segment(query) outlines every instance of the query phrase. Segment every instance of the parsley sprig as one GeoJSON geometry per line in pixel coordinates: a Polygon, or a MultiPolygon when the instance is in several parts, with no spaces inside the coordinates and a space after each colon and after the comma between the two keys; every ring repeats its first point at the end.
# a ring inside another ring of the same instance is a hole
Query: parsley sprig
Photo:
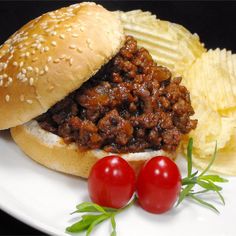
{"type": "Polygon", "coordinates": [[[206,174],[211,167],[214,162],[216,158],[217,147],[217,143],[216,141],[214,152],[212,156],[211,160],[206,168],[198,175],[199,171],[197,171],[193,173],[192,170],[192,156],[193,144],[193,140],[194,139],[190,138],[188,143],[187,152],[187,158],[188,172],[186,177],[182,179],[182,187],[178,202],[177,203],[177,207],[186,197],[190,198],[198,203],[207,207],[219,213],[218,209],[215,206],[199,197],[202,194],[209,192],[215,192],[224,206],[225,202],[223,197],[221,193],[222,187],[214,183],[221,183],[228,182],[228,180],[219,176],[220,175],[210,175],[206,174]],[[199,191],[194,191],[194,187],[197,185],[201,188],[199,191]]]}
{"type": "Polygon", "coordinates": [[[110,219],[112,228],[111,236],[116,236],[116,227],[115,216],[130,207],[134,204],[136,200],[136,195],[129,204],[122,208],[118,209],[103,207],[91,202],[85,202],[78,205],[76,207],[77,210],[71,213],[72,214],[79,213],[83,214],[84,213],[88,213],[83,215],[82,215],[80,220],[72,225],[66,229],[66,231],[71,233],[75,233],[81,232],[86,230],[86,236],[89,236],[95,227],[99,224],[106,220],[110,219]]]}

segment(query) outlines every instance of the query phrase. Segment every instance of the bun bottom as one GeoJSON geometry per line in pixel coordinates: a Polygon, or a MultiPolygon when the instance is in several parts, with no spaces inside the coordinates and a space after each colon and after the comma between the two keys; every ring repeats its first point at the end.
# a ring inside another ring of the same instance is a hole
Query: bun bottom
{"type": "Polygon", "coordinates": [[[46,131],[41,128],[35,120],[33,120],[23,125],[15,127],[10,129],[12,137],[16,143],[22,150],[22,151],[32,159],[48,168],[61,172],[85,178],[88,178],[90,170],[97,160],[105,156],[110,155],[118,155],[123,157],[133,168],[137,173],[145,161],[154,156],[160,155],[164,155],[174,159],[177,153],[169,153],[162,150],[154,151],[149,151],[134,153],[122,154],[118,154],[108,153],[102,150],[95,150],[83,151],[79,150],[75,143],[69,144],[65,144],[62,138],[56,135],[46,131]]]}

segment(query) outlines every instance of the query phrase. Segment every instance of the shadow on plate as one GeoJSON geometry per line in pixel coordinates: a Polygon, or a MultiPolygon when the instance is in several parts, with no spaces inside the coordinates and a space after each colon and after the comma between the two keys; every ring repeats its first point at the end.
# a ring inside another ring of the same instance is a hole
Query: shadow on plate
{"type": "Polygon", "coordinates": [[[13,141],[11,137],[10,130],[8,129],[9,130],[4,130],[0,131],[0,139],[2,139],[8,142],[13,142],[13,141]]]}

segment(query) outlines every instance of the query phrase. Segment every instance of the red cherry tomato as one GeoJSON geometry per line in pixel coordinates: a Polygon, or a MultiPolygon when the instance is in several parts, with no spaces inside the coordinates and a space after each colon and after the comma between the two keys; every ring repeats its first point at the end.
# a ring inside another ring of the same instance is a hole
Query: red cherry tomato
{"type": "Polygon", "coordinates": [[[180,192],[181,186],[181,175],[179,170],[176,164],[172,160],[167,157],[163,156],[158,156],[151,159],[145,163],[140,172],[137,181],[137,192],[139,203],[142,208],[152,213],[162,213],[167,211],[172,208],[178,197],[180,192]]]}
{"type": "Polygon", "coordinates": [[[91,200],[96,203],[102,206],[116,208],[120,208],[125,206],[129,201],[133,195],[135,190],[135,172],[127,162],[122,158],[118,156],[107,156],[97,161],[92,168],[88,181],[88,188],[91,200]]]}

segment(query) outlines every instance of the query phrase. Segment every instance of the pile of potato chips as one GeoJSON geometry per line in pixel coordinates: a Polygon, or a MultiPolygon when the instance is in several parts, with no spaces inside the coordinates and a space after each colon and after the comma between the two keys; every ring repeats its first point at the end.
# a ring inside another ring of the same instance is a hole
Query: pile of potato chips
{"type": "Polygon", "coordinates": [[[236,55],[224,49],[207,50],[200,41],[198,35],[190,33],[187,29],[180,25],[166,21],[159,20],[149,12],[142,12],[140,9],[128,12],[117,12],[122,20],[126,35],[132,35],[137,39],[139,46],[142,46],[149,50],[157,64],[168,67],[172,72],[174,76],[182,76],[183,80],[182,83],[190,90],[191,99],[195,112],[194,118],[198,119],[198,127],[186,137],[183,142],[183,149],[185,151],[189,136],[194,138],[194,147],[193,152],[194,156],[193,161],[196,166],[203,168],[208,164],[212,156],[216,142],[218,147],[217,158],[211,170],[215,172],[231,175],[236,175],[236,55]]]}

